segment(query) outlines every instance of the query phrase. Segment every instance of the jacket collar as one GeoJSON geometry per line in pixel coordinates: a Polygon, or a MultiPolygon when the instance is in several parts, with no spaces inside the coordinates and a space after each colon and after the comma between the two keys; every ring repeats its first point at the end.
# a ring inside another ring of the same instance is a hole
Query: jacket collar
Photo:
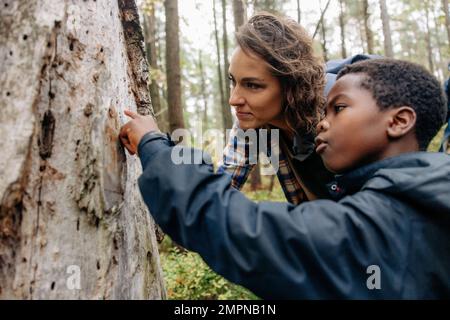
{"type": "Polygon", "coordinates": [[[344,174],[335,176],[335,181],[327,185],[329,191],[331,195],[335,200],[339,200],[345,196],[353,194],[361,190],[368,180],[369,180],[374,176],[377,171],[383,168],[401,168],[408,165],[408,158],[415,163],[417,153],[409,153],[385,159],[366,165],[357,168],[344,174]]]}

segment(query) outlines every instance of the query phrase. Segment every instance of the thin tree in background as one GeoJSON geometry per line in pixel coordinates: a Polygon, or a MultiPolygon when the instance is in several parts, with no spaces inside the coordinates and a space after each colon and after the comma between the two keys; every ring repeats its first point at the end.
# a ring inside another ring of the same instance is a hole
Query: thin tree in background
{"type": "MultiPolygon", "coordinates": [[[[160,63],[159,67],[160,67],[162,74],[167,78],[166,66],[165,59],[166,55],[165,52],[166,48],[165,39],[165,24],[163,20],[155,14],[156,22],[156,34],[157,34],[155,38],[157,50],[157,59],[160,63]]],[[[167,85],[167,81],[162,81],[160,84],[161,94],[160,98],[161,106],[162,110],[165,110],[164,116],[165,122],[165,129],[169,131],[168,108],[167,85]]]]}
{"type": "Polygon", "coordinates": [[[429,22],[430,8],[430,4],[428,0],[423,1],[425,12],[425,16],[426,32],[425,37],[427,48],[427,52],[429,71],[434,72],[433,54],[431,40],[431,32],[429,22]]]}
{"type": "MultiPolygon", "coordinates": [[[[324,9],[322,10],[321,11],[320,17],[316,25],[312,38],[314,39],[318,32],[323,20],[324,20],[324,16],[328,8],[331,1],[332,0],[328,0],[328,1],[324,9]]],[[[321,5],[320,6],[321,8],[321,5]]]]}
{"type": "Polygon", "coordinates": [[[340,29],[341,45],[341,54],[342,58],[346,58],[347,56],[347,52],[345,42],[345,17],[344,4],[344,0],[339,0],[340,9],[339,20],[340,29]]]}
{"type": "MultiPolygon", "coordinates": [[[[324,15],[331,1],[329,0],[328,1],[323,11],[321,8],[321,13],[320,18],[315,31],[313,37],[314,38],[316,34],[318,29],[317,28],[320,27],[321,35],[321,42],[322,54],[325,61],[328,61],[328,52],[326,38],[326,27],[324,15]]],[[[322,5],[321,0],[319,0],[319,7],[322,8],[322,5]]]]}
{"type": "Polygon", "coordinates": [[[298,24],[301,24],[301,11],[300,0],[297,0],[297,20],[298,24]]]}
{"type": "Polygon", "coordinates": [[[445,39],[444,42],[440,35],[440,29],[439,18],[437,13],[434,9],[433,11],[433,17],[436,28],[434,28],[435,33],[434,31],[433,35],[437,45],[437,49],[439,60],[437,67],[439,73],[438,74],[438,75],[441,81],[445,75],[446,74],[441,72],[447,68],[447,62],[444,57],[445,53],[443,51],[444,48],[446,48],[445,39]]]}
{"type": "MultiPolygon", "coordinates": [[[[367,44],[365,40],[365,33],[364,24],[363,20],[364,20],[360,14],[360,12],[358,12],[356,20],[359,32],[359,38],[361,45],[361,50],[367,52],[366,49],[367,44]]],[[[359,6],[359,3],[356,4],[359,6]]],[[[359,9],[358,11],[360,11],[359,9]]]]}
{"type": "Polygon", "coordinates": [[[224,107],[225,109],[227,105],[227,101],[225,101],[225,94],[223,90],[223,78],[222,73],[220,48],[219,35],[219,31],[217,27],[216,6],[216,0],[213,0],[213,4],[214,26],[214,37],[216,41],[217,66],[217,73],[219,80],[219,84],[220,104],[220,108],[222,111],[222,122],[224,133],[226,129],[225,117],[223,114],[224,107]]]}
{"type": "Polygon", "coordinates": [[[328,61],[328,53],[326,37],[326,30],[325,19],[323,19],[321,25],[321,45],[323,53],[323,57],[325,61],[328,61]]]}
{"type": "Polygon", "coordinates": [[[158,60],[158,55],[156,41],[157,34],[156,25],[155,9],[154,4],[150,4],[148,8],[144,11],[144,29],[146,53],[147,58],[150,68],[150,82],[149,89],[154,112],[161,130],[166,131],[167,129],[167,121],[165,116],[167,113],[162,110],[160,95],[160,89],[156,80],[156,76],[159,71],[158,60]]]}
{"type": "Polygon", "coordinates": [[[278,14],[282,13],[284,4],[288,1],[286,0],[262,0],[256,1],[258,0],[253,0],[253,4],[254,12],[262,11],[266,11],[278,14]]]}
{"type": "Polygon", "coordinates": [[[372,30],[370,29],[369,22],[370,17],[369,6],[368,0],[363,0],[362,14],[364,23],[364,28],[366,36],[367,48],[367,50],[369,54],[373,54],[374,53],[373,34],[372,30]]]}
{"type": "Polygon", "coordinates": [[[382,23],[383,27],[384,43],[384,48],[385,56],[388,57],[393,58],[394,56],[392,44],[390,25],[390,19],[389,14],[387,9],[386,0],[379,0],[381,16],[382,23]]]}
{"type": "Polygon", "coordinates": [[[235,27],[235,31],[238,31],[238,28],[246,22],[247,18],[246,5],[245,7],[244,0],[233,0],[232,4],[233,8],[234,23],[235,27]]]}
{"type": "Polygon", "coordinates": [[[224,95],[224,102],[225,100],[223,111],[224,129],[231,129],[233,124],[232,118],[231,109],[228,103],[230,96],[230,84],[228,75],[229,73],[228,46],[227,23],[227,14],[226,16],[227,11],[226,0],[222,0],[222,6],[223,38],[222,36],[223,44],[223,50],[224,82],[225,86],[224,95]]]}
{"type": "MultiPolygon", "coordinates": [[[[243,23],[247,20],[246,13],[246,9],[243,4],[242,0],[233,0],[233,10],[235,26],[236,32],[243,23]]],[[[261,180],[260,167],[258,162],[253,168],[250,174],[250,188],[253,192],[261,188],[261,180]]]]}
{"type": "Polygon", "coordinates": [[[204,72],[203,63],[202,51],[201,50],[199,51],[198,64],[200,76],[200,84],[201,94],[203,102],[203,120],[202,118],[203,126],[206,130],[207,129],[208,123],[208,96],[206,90],[206,84],[204,72]]]}
{"type": "Polygon", "coordinates": [[[166,34],[166,61],[167,83],[169,126],[170,130],[173,131],[179,128],[185,128],[184,122],[183,111],[181,100],[181,82],[180,59],[179,30],[178,0],[164,0],[166,20],[165,26],[166,34]]]}
{"type": "Polygon", "coordinates": [[[445,26],[447,31],[448,41],[447,48],[450,48],[450,22],[449,5],[449,1],[447,0],[442,0],[442,8],[444,12],[445,18],[445,26]]]}

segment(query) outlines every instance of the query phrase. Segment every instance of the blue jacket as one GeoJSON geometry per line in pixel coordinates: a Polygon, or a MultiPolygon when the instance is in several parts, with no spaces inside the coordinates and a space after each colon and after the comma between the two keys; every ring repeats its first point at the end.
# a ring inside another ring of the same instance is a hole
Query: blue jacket
{"type": "MultiPolygon", "coordinates": [[[[231,175],[214,173],[211,164],[175,165],[171,159],[173,142],[149,132],[140,142],[138,149],[144,171],[138,181],[143,198],[155,220],[172,239],[186,248],[199,253],[212,269],[226,278],[249,289],[262,298],[293,299],[354,298],[410,298],[414,299],[450,297],[450,157],[441,153],[411,153],[373,163],[340,177],[329,188],[336,200],[316,200],[296,206],[286,203],[261,202],[255,203],[230,186],[231,175]],[[368,268],[374,265],[379,267],[381,289],[368,289],[367,283],[372,275],[368,268]]],[[[185,152],[199,154],[200,150],[185,148],[185,152]]]]}
{"type": "Polygon", "coordinates": [[[444,146],[449,139],[450,141],[450,82],[450,78],[445,82],[444,86],[445,94],[446,92],[448,110],[447,113],[447,126],[444,132],[444,135],[442,140],[440,150],[438,151],[444,152],[447,150],[444,150],[444,146]]]}

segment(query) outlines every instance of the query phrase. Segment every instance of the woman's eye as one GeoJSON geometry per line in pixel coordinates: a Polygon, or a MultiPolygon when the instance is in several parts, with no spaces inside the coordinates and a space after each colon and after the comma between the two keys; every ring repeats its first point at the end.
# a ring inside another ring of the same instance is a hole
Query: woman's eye
{"type": "Polygon", "coordinates": [[[259,89],[260,87],[260,85],[253,83],[247,83],[246,86],[247,88],[252,89],[259,89]]]}

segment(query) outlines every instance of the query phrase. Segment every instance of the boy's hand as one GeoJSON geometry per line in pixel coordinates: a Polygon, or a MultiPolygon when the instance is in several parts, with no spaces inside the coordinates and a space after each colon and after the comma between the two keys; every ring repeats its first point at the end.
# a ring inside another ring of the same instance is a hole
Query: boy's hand
{"type": "Polygon", "coordinates": [[[137,154],[137,148],[140,141],[145,134],[150,131],[155,131],[160,132],[155,120],[152,116],[143,116],[135,113],[129,110],[124,110],[124,114],[131,118],[132,120],[123,125],[120,131],[119,137],[121,142],[131,155],[137,154]]]}

